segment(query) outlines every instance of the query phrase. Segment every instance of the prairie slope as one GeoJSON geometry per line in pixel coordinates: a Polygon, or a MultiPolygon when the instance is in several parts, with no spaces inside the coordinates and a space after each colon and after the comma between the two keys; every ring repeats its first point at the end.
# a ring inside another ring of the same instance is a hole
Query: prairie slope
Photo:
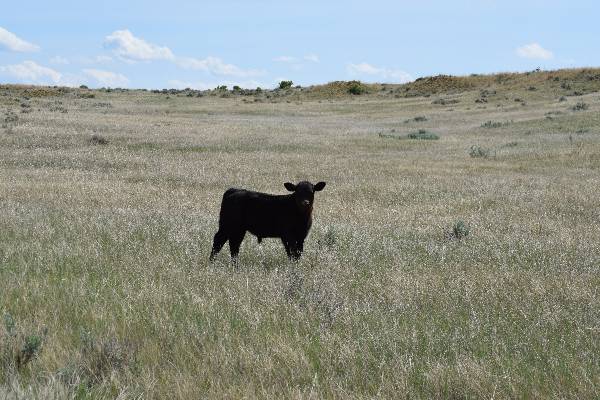
{"type": "Polygon", "coordinates": [[[430,78],[404,85],[372,85],[366,95],[354,96],[325,87],[251,93],[174,91],[160,92],[29,87],[6,85],[0,87],[0,315],[0,396],[50,398],[349,397],[426,398],[471,397],[597,398],[600,385],[600,270],[600,210],[597,193],[600,177],[600,97],[595,69],[452,78],[430,78]],[[230,265],[225,251],[214,264],[207,263],[223,190],[233,186],[283,194],[283,181],[326,180],[328,185],[316,200],[314,226],[299,264],[289,264],[279,241],[245,238],[238,270],[230,265]],[[407,135],[421,130],[438,140],[407,139],[407,135]]]}

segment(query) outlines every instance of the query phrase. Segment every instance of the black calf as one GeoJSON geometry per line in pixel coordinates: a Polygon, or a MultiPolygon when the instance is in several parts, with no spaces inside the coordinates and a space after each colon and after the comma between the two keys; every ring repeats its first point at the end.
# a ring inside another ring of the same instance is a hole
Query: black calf
{"type": "Polygon", "coordinates": [[[290,259],[297,259],[301,256],[305,239],[312,225],[312,216],[314,193],[322,190],[325,186],[325,182],[320,182],[314,185],[304,180],[296,185],[288,182],[284,184],[285,188],[293,194],[285,195],[274,195],[239,189],[231,188],[224,193],[220,212],[218,231],[215,235],[210,257],[211,261],[228,240],[232,258],[237,258],[241,244],[247,231],[257,236],[260,243],[263,238],[280,238],[290,259]]]}

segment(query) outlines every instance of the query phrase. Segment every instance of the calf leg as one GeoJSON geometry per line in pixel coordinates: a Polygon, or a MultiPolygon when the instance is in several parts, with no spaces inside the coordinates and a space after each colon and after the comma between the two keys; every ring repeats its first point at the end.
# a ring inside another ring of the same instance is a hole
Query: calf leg
{"type": "Polygon", "coordinates": [[[212,261],[217,253],[221,250],[223,246],[228,239],[227,235],[223,230],[219,229],[215,235],[213,241],[213,245],[210,257],[210,261],[212,261]]]}
{"type": "Polygon", "coordinates": [[[237,232],[229,236],[229,243],[230,253],[232,258],[235,259],[238,257],[240,246],[243,240],[245,235],[245,231],[240,231],[242,232],[237,232]]]}
{"type": "Polygon", "coordinates": [[[291,252],[290,243],[286,238],[282,238],[281,240],[284,246],[286,253],[289,259],[290,257],[291,259],[291,252]]]}
{"type": "Polygon", "coordinates": [[[294,247],[294,251],[292,255],[293,259],[298,260],[301,256],[303,251],[304,241],[305,240],[298,240],[295,245],[294,247]]]}

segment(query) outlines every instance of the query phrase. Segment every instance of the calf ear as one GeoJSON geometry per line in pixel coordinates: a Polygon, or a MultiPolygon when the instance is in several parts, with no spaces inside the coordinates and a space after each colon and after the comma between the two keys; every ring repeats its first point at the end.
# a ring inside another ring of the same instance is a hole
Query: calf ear
{"type": "Polygon", "coordinates": [[[321,191],[325,187],[326,183],[321,181],[314,185],[314,191],[321,191]]]}
{"type": "Polygon", "coordinates": [[[296,189],[296,185],[293,184],[289,182],[284,183],[284,185],[287,190],[291,192],[294,192],[296,189]]]}

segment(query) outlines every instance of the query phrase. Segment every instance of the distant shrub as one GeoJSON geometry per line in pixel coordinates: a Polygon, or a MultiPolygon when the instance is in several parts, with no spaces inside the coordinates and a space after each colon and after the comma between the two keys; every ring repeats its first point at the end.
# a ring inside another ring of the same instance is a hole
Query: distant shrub
{"type": "Polygon", "coordinates": [[[19,119],[18,115],[13,112],[13,111],[9,109],[9,110],[6,111],[4,119],[4,123],[7,124],[15,124],[19,119]]]}
{"type": "Polygon", "coordinates": [[[352,94],[353,95],[360,95],[364,94],[368,92],[368,89],[366,85],[359,81],[350,81],[348,86],[348,93],[352,94]]]}
{"type": "Polygon", "coordinates": [[[263,89],[261,87],[257,87],[255,90],[256,93],[259,94],[257,93],[262,93],[263,89]]]}
{"type": "Polygon", "coordinates": [[[470,149],[469,154],[472,158],[488,158],[490,154],[490,150],[486,148],[476,145],[472,145],[470,149]]]}
{"type": "Polygon", "coordinates": [[[440,138],[437,134],[421,129],[419,131],[410,133],[406,136],[410,139],[427,140],[437,140],[440,138]]]}
{"type": "MultiPolygon", "coordinates": [[[[401,136],[389,133],[379,132],[378,135],[380,138],[391,139],[401,139],[401,136]]],[[[394,130],[391,131],[394,132],[394,130]]]]}
{"type": "Polygon", "coordinates": [[[564,102],[568,100],[567,99],[565,96],[561,96],[558,101],[560,102],[564,102]]]}
{"type": "Polygon", "coordinates": [[[437,105],[443,105],[456,104],[460,102],[459,100],[455,99],[448,99],[440,98],[433,101],[432,104],[437,105]]]}
{"type": "Polygon", "coordinates": [[[573,109],[571,110],[576,111],[580,111],[587,110],[589,107],[587,103],[581,102],[579,102],[571,108],[573,109]]]}
{"type": "Polygon", "coordinates": [[[482,128],[499,128],[510,124],[513,121],[509,122],[503,122],[493,121],[489,120],[491,121],[487,121],[482,124],[481,125],[482,128]]]}
{"type": "Polygon", "coordinates": [[[240,86],[236,85],[233,86],[233,91],[240,91],[242,90],[240,86]]]}
{"type": "Polygon", "coordinates": [[[80,87],[78,88],[82,89],[86,89],[87,91],[88,87],[85,85],[80,85],[80,87]]]}
{"type": "Polygon", "coordinates": [[[464,221],[460,220],[456,221],[450,230],[446,230],[445,235],[447,239],[452,240],[460,240],[464,239],[469,236],[470,228],[466,225],[464,221]]]}
{"type": "Polygon", "coordinates": [[[216,91],[227,91],[227,85],[220,85],[215,88],[216,91]]]}
{"type": "Polygon", "coordinates": [[[291,80],[287,80],[289,81],[280,81],[279,84],[279,89],[287,89],[292,87],[293,83],[291,80]]]}
{"type": "Polygon", "coordinates": [[[94,134],[89,140],[90,144],[95,145],[106,145],[109,143],[108,139],[96,134],[94,134]]]}

